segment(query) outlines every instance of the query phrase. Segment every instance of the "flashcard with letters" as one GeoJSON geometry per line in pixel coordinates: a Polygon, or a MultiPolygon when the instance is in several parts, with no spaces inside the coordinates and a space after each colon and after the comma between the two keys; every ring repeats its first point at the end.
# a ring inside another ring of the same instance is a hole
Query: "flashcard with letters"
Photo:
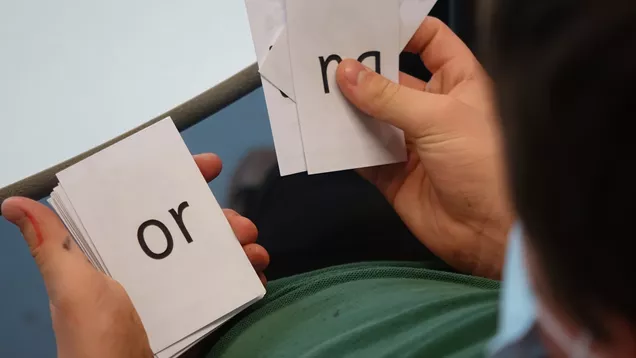
{"type": "MultiPolygon", "coordinates": [[[[263,78],[262,82],[264,94],[269,114],[271,127],[281,175],[290,175],[306,171],[306,166],[302,141],[300,133],[298,117],[295,103],[286,93],[270,82],[263,78]]],[[[269,52],[274,50],[276,40],[285,27],[285,3],[281,0],[245,0],[254,45],[259,66],[263,66],[269,52]]],[[[289,58],[288,51],[283,55],[289,58]]],[[[289,77],[288,81],[291,81],[291,71],[289,77]]]]}
{"type": "Polygon", "coordinates": [[[371,118],[354,108],[346,99],[338,88],[335,74],[337,66],[344,58],[354,58],[393,81],[397,81],[399,70],[399,9],[397,1],[377,0],[295,0],[287,2],[287,32],[298,114],[308,172],[312,174],[395,163],[407,160],[404,135],[400,130],[371,118]]]}
{"type": "Polygon", "coordinates": [[[245,0],[267,103],[281,174],[286,175],[307,171],[312,174],[386,164],[405,160],[404,138],[401,132],[361,114],[347,103],[334,80],[335,65],[344,58],[358,59],[370,68],[397,82],[399,53],[407,44],[438,0],[343,0],[339,1],[293,0],[245,0]]]}
{"type": "Polygon", "coordinates": [[[50,201],[89,260],[97,268],[121,283],[131,298],[147,331],[153,351],[158,358],[176,357],[245,307],[263,297],[265,291],[228,222],[171,119],[167,118],[57,174],[59,185],[53,192],[50,201]]]}

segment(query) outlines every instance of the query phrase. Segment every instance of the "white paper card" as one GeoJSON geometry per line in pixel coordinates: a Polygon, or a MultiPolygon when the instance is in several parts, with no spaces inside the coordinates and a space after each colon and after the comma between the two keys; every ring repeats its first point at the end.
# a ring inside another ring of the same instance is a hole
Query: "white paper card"
{"type": "Polygon", "coordinates": [[[187,337],[176,344],[156,354],[156,358],[170,358],[178,356],[184,353],[207,336],[211,332],[218,328],[233,317],[249,306],[251,302],[239,308],[207,326],[203,329],[187,337]]]}
{"type": "Polygon", "coordinates": [[[153,353],[161,352],[239,308],[264,296],[264,289],[214,197],[171,120],[166,119],[57,174],[61,188],[66,194],[86,232],[112,277],[122,284],[131,298],[148,333],[153,353]]]}
{"type": "MultiPolygon", "coordinates": [[[[280,164],[281,174],[286,175],[306,170],[305,154],[298,152],[304,148],[300,131],[296,122],[300,121],[297,115],[292,114],[290,101],[285,101],[285,96],[289,97],[295,102],[295,92],[290,64],[289,47],[286,21],[285,0],[246,0],[256,48],[259,59],[259,66],[268,107],[277,154],[280,164]]],[[[399,4],[400,27],[398,41],[400,50],[405,47],[438,0],[398,0],[399,4]]],[[[304,41],[314,41],[310,37],[304,41]]]]}
{"type": "Polygon", "coordinates": [[[265,59],[264,63],[260,67],[260,71],[261,75],[295,102],[295,94],[291,66],[287,30],[285,26],[280,32],[265,59]]]}
{"type": "Polygon", "coordinates": [[[380,72],[389,79],[397,81],[399,69],[399,38],[400,28],[398,0],[295,0],[287,2],[287,26],[296,100],[308,172],[312,174],[395,163],[407,160],[404,136],[400,130],[364,115],[352,106],[341,93],[335,80],[337,65],[336,58],[360,58],[368,66],[375,69],[376,63],[380,63],[380,72]]]}
{"type": "MultiPolygon", "coordinates": [[[[276,87],[267,81],[263,80],[263,90],[267,105],[271,127],[281,175],[289,175],[306,171],[306,166],[299,126],[298,115],[295,103],[276,87]]],[[[253,40],[259,65],[262,66],[270,49],[275,43],[277,37],[285,27],[285,15],[284,0],[245,0],[253,40]]]]}
{"type": "Polygon", "coordinates": [[[75,230],[76,234],[81,238],[88,254],[88,255],[93,257],[97,264],[97,267],[109,275],[111,274],[108,270],[95,246],[83,225],[67,195],[60,187],[56,187],[53,193],[53,197],[58,200],[61,205],[68,209],[67,213],[70,224],[75,230]]]}

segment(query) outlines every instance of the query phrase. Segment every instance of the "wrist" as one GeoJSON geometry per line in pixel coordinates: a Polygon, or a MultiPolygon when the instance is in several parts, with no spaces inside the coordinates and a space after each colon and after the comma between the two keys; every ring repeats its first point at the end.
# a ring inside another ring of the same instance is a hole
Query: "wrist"
{"type": "Polygon", "coordinates": [[[498,219],[494,219],[482,227],[483,229],[479,234],[478,240],[480,249],[478,262],[472,274],[478,276],[496,280],[500,280],[501,278],[505,261],[505,257],[508,241],[509,233],[514,224],[516,216],[510,210],[500,215],[494,216],[498,219]]]}

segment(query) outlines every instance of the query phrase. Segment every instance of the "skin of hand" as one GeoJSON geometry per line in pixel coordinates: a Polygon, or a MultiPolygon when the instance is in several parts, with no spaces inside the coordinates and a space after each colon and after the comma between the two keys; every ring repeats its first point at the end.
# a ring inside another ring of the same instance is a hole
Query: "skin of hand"
{"type": "Polygon", "coordinates": [[[353,60],[345,60],[338,66],[337,81],[345,97],[365,114],[404,130],[410,159],[405,163],[359,170],[361,175],[378,187],[414,235],[436,255],[461,272],[497,279],[501,274],[504,259],[507,234],[514,220],[514,214],[510,204],[503,165],[501,135],[491,95],[491,81],[483,68],[468,47],[440,20],[429,17],[423,23],[404,51],[418,54],[432,75],[428,83],[401,72],[399,85],[390,81],[353,60]]]}
{"type": "MultiPolygon", "coordinates": [[[[117,357],[126,358],[153,357],[145,329],[128,295],[120,284],[97,270],[91,265],[56,215],[46,206],[26,198],[15,197],[5,200],[2,206],[2,213],[5,218],[19,227],[27,243],[44,280],[50,302],[50,307],[58,351],[57,356],[61,358],[80,358],[84,357],[105,358],[117,357]]],[[[224,210],[225,214],[234,232],[262,281],[266,282],[263,272],[269,263],[267,250],[255,243],[258,234],[255,225],[249,220],[230,210],[224,210]]],[[[219,157],[211,153],[194,156],[195,161],[208,182],[218,176],[223,166],[219,157]]]]}

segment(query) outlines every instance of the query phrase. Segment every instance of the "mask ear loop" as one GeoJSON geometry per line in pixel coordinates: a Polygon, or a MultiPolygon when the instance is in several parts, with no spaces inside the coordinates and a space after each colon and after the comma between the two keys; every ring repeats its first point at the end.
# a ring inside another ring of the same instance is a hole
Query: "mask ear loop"
{"type": "Polygon", "coordinates": [[[584,333],[576,341],[573,346],[571,354],[572,358],[592,358],[593,356],[591,352],[592,339],[590,334],[584,333]]]}
{"type": "Polygon", "coordinates": [[[566,332],[563,329],[543,306],[539,304],[538,307],[538,319],[540,326],[544,331],[557,345],[565,353],[569,353],[569,348],[572,344],[573,338],[566,332]]]}
{"type": "Polygon", "coordinates": [[[584,333],[578,338],[574,338],[566,332],[560,323],[543,307],[539,305],[538,314],[539,312],[539,322],[540,326],[549,337],[552,338],[559,347],[568,357],[575,358],[599,358],[591,352],[591,348],[593,340],[590,334],[584,333]]]}

